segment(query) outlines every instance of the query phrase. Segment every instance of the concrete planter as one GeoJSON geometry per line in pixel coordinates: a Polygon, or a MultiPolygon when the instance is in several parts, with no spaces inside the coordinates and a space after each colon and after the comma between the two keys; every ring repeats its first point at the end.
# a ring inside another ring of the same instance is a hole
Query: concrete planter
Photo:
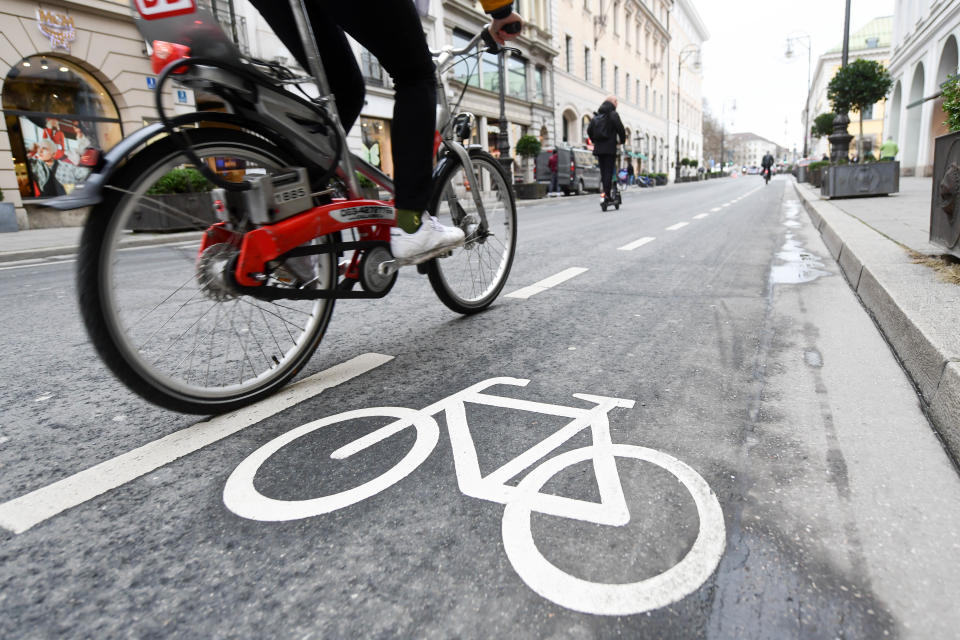
{"type": "Polygon", "coordinates": [[[14,204],[9,202],[0,202],[0,232],[15,232],[19,230],[16,218],[16,214],[14,204]]]}
{"type": "Polygon", "coordinates": [[[513,185],[516,197],[519,199],[538,199],[546,196],[548,185],[541,183],[518,183],[513,185]]]}
{"type": "Polygon", "coordinates": [[[930,226],[929,234],[930,242],[944,248],[951,254],[960,258],[960,131],[935,138],[934,171],[932,185],[930,226]]]}
{"type": "Polygon", "coordinates": [[[899,192],[899,185],[900,167],[899,162],[873,162],[860,164],[834,165],[824,168],[821,190],[822,195],[830,198],[853,197],[865,197],[886,195],[899,192]]]}
{"type": "Polygon", "coordinates": [[[204,229],[217,221],[211,202],[209,193],[190,193],[186,194],[171,194],[144,196],[145,203],[132,214],[127,228],[132,231],[155,232],[180,231],[195,229],[204,229]]]}

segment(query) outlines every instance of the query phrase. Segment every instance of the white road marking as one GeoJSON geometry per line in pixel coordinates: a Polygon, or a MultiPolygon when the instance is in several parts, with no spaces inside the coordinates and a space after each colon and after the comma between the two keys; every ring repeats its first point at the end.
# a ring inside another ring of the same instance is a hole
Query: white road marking
{"type": "Polygon", "coordinates": [[[630,251],[646,244],[655,240],[655,237],[644,237],[637,240],[627,244],[618,248],[618,250],[625,251],[630,251]]]}
{"type": "Polygon", "coordinates": [[[700,213],[702,214],[695,215],[694,218],[695,219],[703,219],[709,216],[709,213],[700,213]]]}
{"type": "Polygon", "coordinates": [[[375,353],[366,353],[286,387],[270,397],[251,406],[196,424],[20,497],[0,505],[0,526],[16,534],[20,533],[67,509],[72,508],[250,426],[329,389],[389,362],[394,357],[375,353]]]}
{"type": "Polygon", "coordinates": [[[525,287],[506,295],[505,297],[525,299],[558,285],[587,271],[587,268],[572,267],[531,285],[525,287]]]}
{"type": "Polygon", "coordinates": [[[688,225],[690,223],[686,222],[681,222],[670,226],[665,229],[668,231],[674,231],[684,227],[688,225]]]}
{"type": "Polygon", "coordinates": [[[716,212],[721,211],[722,207],[715,207],[711,209],[710,212],[716,212]]]}
{"type": "Polygon", "coordinates": [[[61,259],[39,260],[38,260],[29,264],[22,264],[11,266],[4,266],[0,267],[0,271],[7,270],[21,269],[33,267],[40,267],[54,265],[70,264],[76,262],[76,259],[61,259]]]}
{"type": "Polygon", "coordinates": [[[731,206],[732,203],[730,202],[726,203],[725,202],[722,206],[721,204],[721,208],[725,208],[731,206]]]}

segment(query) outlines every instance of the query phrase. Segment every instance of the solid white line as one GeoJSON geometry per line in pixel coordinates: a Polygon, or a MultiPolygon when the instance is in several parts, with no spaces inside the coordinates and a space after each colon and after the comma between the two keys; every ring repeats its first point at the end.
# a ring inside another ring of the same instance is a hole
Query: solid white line
{"type": "Polygon", "coordinates": [[[688,225],[690,223],[686,222],[681,222],[676,224],[675,224],[666,228],[667,231],[674,231],[684,227],[688,225]]]}
{"type": "Polygon", "coordinates": [[[253,405],[191,426],[20,497],[0,505],[0,526],[16,534],[22,533],[37,524],[67,509],[72,508],[250,426],[320,393],[393,360],[393,356],[371,353],[366,353],[304,379],[253,405]]]}
{"type": "Polygon", "coordinates": [[[646,244],[655,240],[655,237],[644,237],[620,247],[619,246],[618,250],[625,251],[630,251],[646,244]]]}
{"type": "Polygon", "coordinates": [[[62,259],[60,260],[42,260],[29,264],[22,264],[14,266],[0,266],[0,271],[7,270],[23,269],[33,267],[41,267],[45,266],[69,264],[76,262],[76,259],[62,259]]]}
{"type": "Polygon", "coordinates": [[[588,268],[572,267],[565,270],[531,285],[525,287],[506,295],[506,297],[526,299],[550,288],[558,285],[570,279],[587,271],[588,268]]]}
{"type": "Polygon", "coordinates": [[[694,218],[695,219],[703,219],[709,216],[709,213],[700,213],[702,214],[695,215],[694,218]]]}

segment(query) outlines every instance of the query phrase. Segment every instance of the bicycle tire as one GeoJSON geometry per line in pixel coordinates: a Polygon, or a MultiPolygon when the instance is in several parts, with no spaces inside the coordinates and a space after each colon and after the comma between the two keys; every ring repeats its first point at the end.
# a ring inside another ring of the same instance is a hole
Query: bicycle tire
{"type": "MultiPolygon", "coordinates": [[[[223,302],[212,299],[210,280],[201,281],[198,255],[187,248],[178,253],[175,243],[141,250],[120,248],[121,236],[129,234],[130,220],[146,211],[163,220],[185,218],[188,214],[156,201],[155,196],[147,196],[148,183],[187,162],[178,145],[169,135],[141,149],[105,184],[103,200],[92,208],[81,237],[77,277],[81,315],[91,340],[101,358],[117,378],[138,395],[159,406],[183,413],[218,414],[255,402],[282,387],[301,370],[313,354],[325,332],[333,310],[333,300],[266,302],[238,294],[231,300],[232,310],[219,308],[223,302]],[[220,344],[216,325],[202,338],[210,343],[197,343],[170,372],[165,370],[173,344],[193,330],[197,341],[211,323],[213,307],[218,325],[225,315],[254,377],[244,380],[245,364],[241,357],[238,383],[226,382],[226,371],[220,371],[220,385],[209,385],[211,370],[220,358],[224,368],[231,367],[232,335],[228,335],[225,355],[220,344]],[[154,363],[146,345],[139,346],[136,310],[143,314],[143,323],[170,300],[171,308],[189,292],[191,286],[198,290],[146,339],[169,342],[154,363]],[[258,332],[271,333],[276,346],[257,343],[264,360],[245,352],[258,332]],[[189,356],[191,366],[196,358],[205,369],[203,382],[177,371],[189,356]],[[172,330],[189,321],[188,313],[200,313],[205,302],[213,303],[178,338],[172,330]],[[152,295],[165,281],[184,284],[165,299],[152,295]],[[238,330],[234,321],[242,301],[248,325],[238,330]],[[168,274],[175,271],[179,279],[170,281],[168,274]],[[154,265],[146,264],[147,255],[155,259],[154,265]],[[125,277],[134,280],[129,286],[121,279],[125,277]],[[152,298],[143,306],[140,297],[152,298]],[[159,298],[155,309],[148,306],[159,298]]],[[[242,159],[246,162],[258,162],[266,169],[296,164],[294,157],[262,138],[232,129],[210,128],[191,132],[191,144],[201,157],[242,159]]],[[[312,262],[299,263],[308,273],[319,272],[317,288],[336,285],[336,257],[325,253],[312,262]]]]}
{"type": "MultiPolygon", "coordinates": [[[[477,183],[482,191],[490,233],[487,237],[468,236],[464,245],[454,249],[449,257],[434,259],[427,263],[427,273],[433,289],[443,303],[453,311],[464,314],[476,313],[488,307],[501,292],[508,278],[516,250],[517,232],[516,206],[507,175],[494,157],[480,150],[471,150],[470,155],[477,183]],[[469,277],[468,292],[459,291],[460,287],[469,277]],[[499,207],[490,206],[495,198],[500,203],[499,207]],[[484,275],[486,269],[493,271],[487,279],[484,275]]],[[[429,205],[429,212],[447,226],[459,226],[463,216],[475,215],[473,196],[467,188],[466,179],[461,162],[454,156],[441,170],[435,181],[429,205]]]]}

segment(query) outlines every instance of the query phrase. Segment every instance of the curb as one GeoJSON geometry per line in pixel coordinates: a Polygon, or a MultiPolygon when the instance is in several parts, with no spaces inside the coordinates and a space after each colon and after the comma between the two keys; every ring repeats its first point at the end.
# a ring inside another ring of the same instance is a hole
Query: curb
{"type": "Polygon", "coordinates": [[[838,263],[846,279],[872,317],[916,387],[926,414],[954,461],[960,461],[960,333],[956,329],[956,319],[960,317],[960,287],[939,281],[928,268],[912,262],[906,248],[828,202],[820,199],[794,183],[794,189],[832,256],[838,263]]]}

